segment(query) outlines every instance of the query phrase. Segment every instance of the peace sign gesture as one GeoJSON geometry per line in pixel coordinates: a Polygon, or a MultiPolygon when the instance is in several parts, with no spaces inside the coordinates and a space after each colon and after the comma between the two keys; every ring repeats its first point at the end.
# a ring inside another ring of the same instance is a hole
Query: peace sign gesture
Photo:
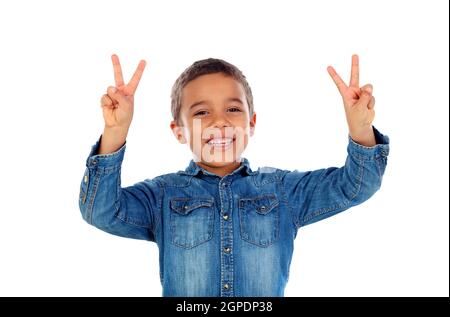
{"type": "Polygon", "coordinates": [[[375,114],[374,110],[375,100],[372,94],[373,90],[373,86],[369,84],[359,87],[359,59],[357,55],[353,55],[350,80],[349,86],[347,86],[331,65],[326,69],[334,81],[342,97],[343,101],[350,134],[353,140],[363,145],[372,146],[376,144],[372,128],[372,124],[375,114]]]}
{"type": "Polygon", "coordinates": [[[113,66],[115,82],[115,87],[110,86],[107,90],[107,94],[104,94],[101,99],[101,104],[103,112],[103,116],[105,121],[105,128],[117,128],[125,132],[127,132],[132,120],[134,105],[134,95],[145,68],[146,62],[141,60],[134,74],[128,84],[124,84],[121,66],[118,56],[114,54],[111,57],[113,66]]]}

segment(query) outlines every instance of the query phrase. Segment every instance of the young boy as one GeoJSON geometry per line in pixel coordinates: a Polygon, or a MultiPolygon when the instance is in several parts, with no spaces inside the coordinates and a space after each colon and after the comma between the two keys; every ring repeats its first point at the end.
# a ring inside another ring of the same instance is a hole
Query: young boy
{"type": "Polygon", "coordinates": [[[251,89],[244,76],[238,68],[220,59],[207,59],[196,62],[184,71],[174,84],[171,97],[173,121],[169,124],[179,143],[188,144],[195,157],[185,171],[164,175],[121,189],[120,175],[127,133],[133,117],[134,95],[146,64],[142,60],[128,85],[124,83],[118,57],[113,54],[112,59],[116,86],[107,89],[101,100],[105,125],[103,133],[87,159],[87,167],[81,184],[79,206],[84,219],[101,230],[124,237],[154,241],[159,247],[160,276],[164,296],[283,296],[293,251],[295,237],[299,228],[329,217],[367,200],[379,189],[387,161],[389,139],[372,126],[375,102],[370,84],[359,88],[359,65],[357,56],[353,55],[350,85],[346,85],[332,67],[327,68],[342,96],[349,129],[348,155],[344,167],[302,172],[270,168],[253,170],[241,155],[254,131],[256,120],[251,89]]]}

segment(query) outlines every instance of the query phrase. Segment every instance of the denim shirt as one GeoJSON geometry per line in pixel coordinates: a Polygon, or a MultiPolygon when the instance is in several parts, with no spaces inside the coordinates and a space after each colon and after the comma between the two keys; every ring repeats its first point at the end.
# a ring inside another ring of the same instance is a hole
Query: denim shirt
{"type": "Polygon", "coordinates": [[[349,137],[345,166],[338,168],[334,167],[307,172],[291,171],[274,168],[262,168],[252,172],[247,159],[243,159],[240,166],[230,174],[220,177],[201,168],[192,160],[185,171],[163,175],[122,188],[120,173],[126,145],[114,153],[96,156],[100,140],[94,145],[86,163],[87,167],[80,188],[79,205],[83,218],[90,224],[109,233],[119,236],[156,242],[159,249],[160,278],[164,296],[283,296],[289,273],[295,238],[300,227],[322,220],[363,202],[372,196],[380,187],[387,162],[389,139],[374,128],[377,145],[368,147],[357,144],[349,137]]]}

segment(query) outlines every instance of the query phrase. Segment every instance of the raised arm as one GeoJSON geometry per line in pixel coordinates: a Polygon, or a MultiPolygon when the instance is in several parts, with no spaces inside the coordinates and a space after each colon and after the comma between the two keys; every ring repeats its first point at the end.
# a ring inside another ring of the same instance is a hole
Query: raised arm
{"type": "Polygon", "coordinates": [[[155,180],[147,180],[125,188],[121,188],[121,167],[125,150],[125,140],[132,120],[134,103],[134,95],[146,64],[142,60],[129,83],[125,85],[123,80],[121,66],[117,56],[113,54],[112,59],[116,87],[109,87],[106,94],[101,99],[105,124],[104,131],[99,141],[93,146],[86,162],[86,168],[81,182],[79,198],[79,207],[84,220],[102,230],[112,234],[130,238],[149,240],[155,240],[154,232],[160,209],[161,193],[159,183],[155,180]]]}
{"type": "Polygon", "coordinates": [[[307,225],[326,218],[366,201],[380,188],[387,161],[389,149],[389,139],[376,130],[372,125],[375,115],[374,111],[375,99],[372,94],[374,88],[369,84],[359,88],[359,61],[357,55],[353,55],[350,82],[347,86],[331,65],[327,69],[335,83],[342,97],[349,130],[349,141],[347,149],[348,155],[344,166],[339,168],[335,167],[308,172],[288,171],[282,171],[281,179],[286,194],[290,203],[295,225],[299,227],[307,225]]]}

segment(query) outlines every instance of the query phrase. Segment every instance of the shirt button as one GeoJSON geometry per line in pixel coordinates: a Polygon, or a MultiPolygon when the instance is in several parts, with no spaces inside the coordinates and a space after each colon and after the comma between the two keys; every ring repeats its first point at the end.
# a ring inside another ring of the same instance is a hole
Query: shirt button
{"type": "Polygon", "coordinates": [[[84,183],[87,183],[88,181],[88,177],[86,174],[84,177],[84,183]]]}
{"type": "Polygon", "coordinates": [[[265,211],[266,209],[266,207],[265,206],[261,206],[260,209],[261,211],[265,211]]]}
{"type": "Polygon", "coordinates": [[[229,215],[228,214],[224,214],[223,217],[224,220],[228,220],[229,219],[229,215]]]}
{"type": "Polygon", "coordinates": [[[225,254],[226,253],[230,253],[231,249],[232,248],[226,247],[224,249],[225,254]]]}
{"type": "Polygon", "coordinates": [[[225,290],[228,290],[230,287],[228,283],[226,283],[223,285],[223,289],[225,290]]]}

